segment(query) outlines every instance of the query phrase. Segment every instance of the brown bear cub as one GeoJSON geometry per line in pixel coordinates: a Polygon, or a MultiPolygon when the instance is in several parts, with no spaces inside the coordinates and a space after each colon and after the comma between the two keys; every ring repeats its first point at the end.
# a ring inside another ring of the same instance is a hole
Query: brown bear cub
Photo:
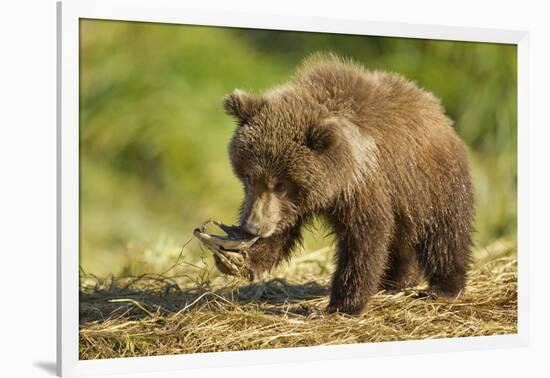
{"type": "Polygon", "coordinates": [[[247,267],[252,277],[269,270],[288,257],[301,241],[301,228],[315,216],[322,216],[334,232],[337,241],[336,268],[332,280],[328,312],[361,313],[369,297],[381,289],[397,289],[416,284],[420,272],[427,279],[433,294],[453,298],[463,289],[470,260],[471,235],[474,212],[472,187],[465,146],[455,132],[438,99],[397,74],[367,71],[357,64],[332,55],[307,59],[289,83],[255,97],[237,89],[224,99],[225,110],[237,119],[238,125],[229,146],[229,155],[234,172],[244,185],[245,198],[241,210],[240,226],[247,232],[261,237],[248,252],[247,267]]]}

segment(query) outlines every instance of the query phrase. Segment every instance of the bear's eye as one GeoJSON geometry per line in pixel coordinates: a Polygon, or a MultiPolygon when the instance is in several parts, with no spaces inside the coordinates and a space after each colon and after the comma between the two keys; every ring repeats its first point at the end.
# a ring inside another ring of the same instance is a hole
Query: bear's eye
{"type": "Polygon", "coordinates": [[[274,187],[274,192],[279,193],[284,193],[286,190],[286,185],[282,182],[278,182],[274,187]]]}

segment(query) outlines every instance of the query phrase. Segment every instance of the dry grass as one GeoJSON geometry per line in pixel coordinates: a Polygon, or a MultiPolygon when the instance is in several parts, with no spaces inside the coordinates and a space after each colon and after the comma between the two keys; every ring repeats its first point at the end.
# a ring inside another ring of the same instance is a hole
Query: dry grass
{"type": "Polygon", "coordinates": [[[364,315],[360,317],[351,317],[339,314],[325,314],[323,310],[327,303],[328,267],[314,253],[300,259],[285,271],[286,277],[251,284],[211,277],[212,273],[206,266],[185,265],[178,276],[150,275],[102,280],[92,277],[82,277],[80,320],[80,359],[91,359],[257,349],[321,345],[508,334],[517,332],[517,270],[514,248],[505,243],[497,243],[476,253],[477,258],[466,291],[456,299],[449,301],[418,298],[416,289],[395,293],[380,292],[371,299],[364,315]],[[313,276],[308,267],[313,263],[319,267],[313,276]]]}

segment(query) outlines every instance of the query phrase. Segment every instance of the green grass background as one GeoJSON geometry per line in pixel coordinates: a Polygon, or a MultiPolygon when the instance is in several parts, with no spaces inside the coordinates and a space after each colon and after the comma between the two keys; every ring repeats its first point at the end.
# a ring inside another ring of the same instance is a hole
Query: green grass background
{"type": "MultiPolygon", "coordinates": [[[[231,172],[227,156],[227,144],[234,127],[233,121],[223,113],[221,98],[236,87],[258,92],[285,82],[302,59],[313,52],[334,52],[357,60],[368,68],[399,72],[440,97],[459,134],[469,146],[476,196],[476,242],[478,249],[498,240],[515,241],[517,206],[517,68],[516,47],[512,45],[255,30],[96,20],[81,20],[80,31],[80,260],[83,271],[98,275],[160,272],[170,266],[192,234],[192,229],[210,216],[230,223],[235,221],[242,194],[240,184],[231,172]]],[[[331,243],[320,234],[307,232],[305,249],[314,249],[331,243]]],[[[183,250],[185,258],[195,262],[203,252],[194,240],[183,250]]]]}

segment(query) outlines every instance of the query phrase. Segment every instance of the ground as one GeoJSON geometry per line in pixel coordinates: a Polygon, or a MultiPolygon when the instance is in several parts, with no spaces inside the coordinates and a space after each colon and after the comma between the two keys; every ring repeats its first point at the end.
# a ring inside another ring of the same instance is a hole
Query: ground
{"type": "Polygon", "coordinates": [[[264,280],[252,283],[217,276],[212,269],[212,259],[206,252],[200,265],[187,263],[181,255],[172,267],[161,274],[148,274],[136,277],[122,277],[103,279],[86,275],[81,275],[80,314],[80,359],[90,359],[243,350],[322,345],[510,334],[517,333],[517,268],[515,244],[499,240],[488,247],[476,249],[474,264],[464,293],[452,300],[447,300],[419,297],[419,287],[397,292],[379,292],[368,303],[365,313],[358,317],[325,313],[331,265],[330,260],[330,247],[302,255],[264,280]],[[177,274],[170,274],[180,268],[177,274]]]}

